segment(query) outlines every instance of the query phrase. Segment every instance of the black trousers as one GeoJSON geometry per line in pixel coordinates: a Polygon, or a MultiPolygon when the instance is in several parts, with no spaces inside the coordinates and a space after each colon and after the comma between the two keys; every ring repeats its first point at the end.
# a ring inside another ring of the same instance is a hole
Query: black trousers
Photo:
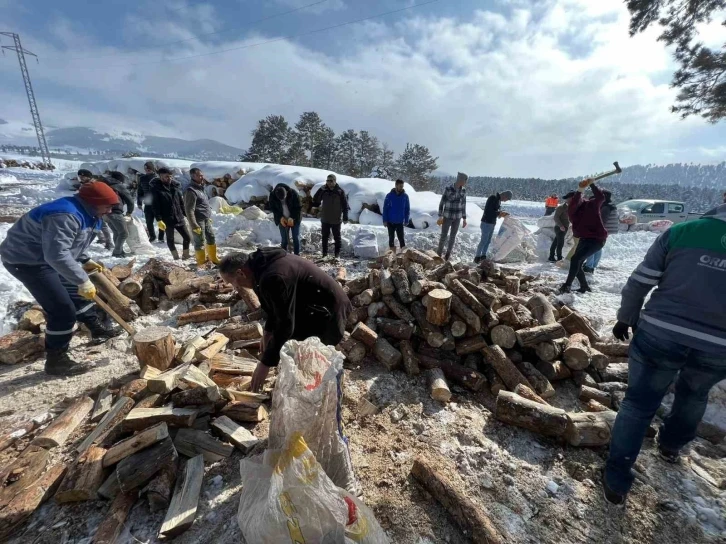
{"type": "MultiPolygon", "coordinates": [[[[143,209],[146,221],[146,224],[149,237],[149,240],[153,242],[157,239],[155,228],[155,219],[152,205],[146,204],[143,209]]],[[[159,241],[164,241],[164,231],[159,230],[158,237],[159,241]]]]}
{"type": "Polygon", "coordinates": [[[396,235],[398,239],[401,248],[405,248],[404,231],[404,224],[396,224],[388,223],[387,230],[388,228],[389,242],[389,248],[394,248],[395,246],[394,235],[396,235]]]}
{"type": "Polygon", "coordinates": [[[589,257],[604,247],[604,241],[592,239],[580,238],[576,249],[571,259],[569,273],[565,285],[569,287],[577,276],[581,289],[588,286],[585,274],[583,270],[583,265],[587,259],[589,257]]]}
{"type": "Polygon", "coordinates": [[[45,336],[45,344],[46,350],[67,349],[70,343],[78,321],[87,324],[99,320],[94,303],[79,296],[77,287],[68,281],[49,265],[12,265],[3,263],[8,272],[21,282],[25,286],[45,312],[47,316],[47,324],[45,336]]]}
{"type": "Polygon", "coordinates": [[[168,248],[173,252],[176,250],[174,231],[176,230],[181,236],[183,240],[183,249],[188,250],[190,246],[191,238],[189,233],[186,227],[186,223],[182,222],[183,223],[172,224],[166,223],[167,227],[167,235],[166,240],[168,248]]]}
{"type": "Polygon", "coordinates": [[[554,259],[556,255],[556,259],[562,259],[562,251],[565,241],[566,231],[562,231],[557,225],[555,228],[555,237],[551,245],[549,255],[550,259],[554,259]]]}
{"type": "Polygon", "coordinates": [[[338,257],[340,253],[342,244],[341,241],[341,224],[333,224],[321,222],[322,238],[322,252],[323,256],[327,256],[328,252],[328,244],[331,231],[334,239],[334,251],[335,257],[338,257]]]}

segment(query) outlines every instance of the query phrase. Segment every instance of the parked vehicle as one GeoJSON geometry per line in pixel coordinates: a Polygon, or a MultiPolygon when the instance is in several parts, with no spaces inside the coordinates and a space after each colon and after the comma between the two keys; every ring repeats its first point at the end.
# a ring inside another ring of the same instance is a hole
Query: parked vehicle
{"type": "Polygon", "coordinates": [[[675,224],[698,218],[701,214],[688,213],[684,202],[673,201],[637,199],[639,200],[628,200],[617,205],[618,211],[620,215],[626,212],[632,212],[637,217],[637,223],[648,223],[655,220],[666,219],[671,221],[675,224]]]}

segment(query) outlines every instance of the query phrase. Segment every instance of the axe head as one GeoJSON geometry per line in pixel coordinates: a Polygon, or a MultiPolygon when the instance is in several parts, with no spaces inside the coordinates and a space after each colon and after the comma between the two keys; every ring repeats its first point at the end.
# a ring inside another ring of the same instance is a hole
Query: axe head
{"type": "Polygon", "coordinates": [[[614,164],[616,171],[616,173],[620,174],[622,171],[621,167],[620,167],[618,162],[616,161],[612,164],[614,164]]]}

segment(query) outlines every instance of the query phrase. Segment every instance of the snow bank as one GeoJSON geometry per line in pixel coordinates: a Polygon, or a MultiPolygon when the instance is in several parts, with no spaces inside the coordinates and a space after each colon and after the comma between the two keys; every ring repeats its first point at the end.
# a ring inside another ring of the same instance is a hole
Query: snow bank
{"type": "Polygon", "coordinates": [[[17,178],[13,175],[9,173],[6,173],[0,172],[0,185],[13,184],[17,183],[18,182],[17,178]]]}
{"type": "Polygon", "coordinates": [[[227,174],[232,176],[234,182],[244,175],[250,172],[258,170],[267,166],[265,163],[209,161],[207,162],[196,162],[192,164],[190,168],[199,168],[208,180],[222,178],[227,174]]]}

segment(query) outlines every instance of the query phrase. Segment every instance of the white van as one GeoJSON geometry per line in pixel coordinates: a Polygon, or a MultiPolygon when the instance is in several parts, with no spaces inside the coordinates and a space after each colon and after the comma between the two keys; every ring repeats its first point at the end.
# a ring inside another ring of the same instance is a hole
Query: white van
{"type": "Polygon", "coordinates": [[[689,220],[689,215],[683,202],[658,200],[629,200],[616,205],[620,214],[629,211],[636,215],[638,223],[648,223],[655,220],[666,219],[671,221],[675,224],[689,220]]]}

